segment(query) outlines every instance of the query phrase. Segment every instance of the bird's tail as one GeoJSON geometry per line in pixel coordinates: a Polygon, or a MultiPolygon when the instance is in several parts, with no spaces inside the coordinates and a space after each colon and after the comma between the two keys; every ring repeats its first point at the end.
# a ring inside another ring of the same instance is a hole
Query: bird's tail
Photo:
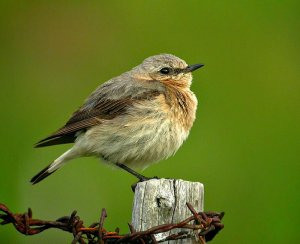
{"type": "Polygon", "coordinates": [[[59,157],[53,162],[37,174],[32,178],[30,182],[33,184],[35,184],[39,182],[53,173],[61,167],[70,160],[76,157],[73,150],[71,149],[70,149],[67,151],[59,157]]]}

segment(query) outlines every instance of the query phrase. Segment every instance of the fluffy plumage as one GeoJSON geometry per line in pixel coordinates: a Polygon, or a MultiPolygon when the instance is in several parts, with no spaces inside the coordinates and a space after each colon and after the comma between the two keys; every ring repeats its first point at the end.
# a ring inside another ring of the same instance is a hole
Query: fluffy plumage
{"type": "Polygon", "coordinates": [[[74,146],[58,158],[38,174],[32,178],[31,182],[35,184],[54,172],[71,159],[83,156],[97,156],[110,163],[121,163],[134,168],[144,168],[151,163],[167,158],[175,153],[187,137],[194,121],[197,104],[197,100],[190,88],[192,77],[191,72],[202,65],[188,66],[184,61],[173,55],[163,54],[147,58],[142,64],[106,82],[97,88],[87,99],[81,108],[76,111],[62,128],[36,144],[36,147],[41,147],[74,142],[74,146]],[[163,68],[167,69],[162,72],[163,68]]]}

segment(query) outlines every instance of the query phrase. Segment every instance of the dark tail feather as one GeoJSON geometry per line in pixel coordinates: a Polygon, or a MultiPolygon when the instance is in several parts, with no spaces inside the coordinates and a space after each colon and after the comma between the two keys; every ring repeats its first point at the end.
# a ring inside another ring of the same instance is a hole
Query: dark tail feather
{"type": "Polygon", "coordinates": [[[53,172],[48,172],[48,170],[50,166],[51,165],[49,165],[33,177],[30,181],[33,185],[39,182],[47,177],[56,171],[57,170],[51,171],[53,172]]]}

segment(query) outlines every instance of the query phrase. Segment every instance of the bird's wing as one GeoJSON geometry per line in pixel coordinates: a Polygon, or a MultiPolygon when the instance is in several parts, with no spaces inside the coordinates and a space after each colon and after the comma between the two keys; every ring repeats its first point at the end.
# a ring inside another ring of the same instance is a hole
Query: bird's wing
{"type": "Polygon", "coordinates": [[[36,143],[35,147],[41,147],[55,145],[59,144],[72,143],[76,138],[75,134],[79,131],[84,130],[92,126],[99,124],[104,120],[110,120],[118,116],[126,113],[128,107],[137,102],[143,100],[150,100],[161,94],[157,91],[152,91],[141,94],[137,97],[128,97],[117,99],[111,99],[101,98],[96,101],[91,105],[87,106],[86,104],[74,113],[64,126],[57,131],[51,135],[40,141],[36,143]]]}

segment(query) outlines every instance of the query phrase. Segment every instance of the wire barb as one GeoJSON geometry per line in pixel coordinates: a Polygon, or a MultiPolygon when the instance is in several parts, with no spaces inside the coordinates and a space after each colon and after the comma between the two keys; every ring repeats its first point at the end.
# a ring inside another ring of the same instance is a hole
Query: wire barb
{"type": "Polygon", "coordinates": [[[212,240],[219,231],[225,227],[221,222],[225,212],[218,213],[216,212],[199,212],[197,213],[191,204],[187,202],[187,206],[191,212],[192,216],[178,223],[173,223],[156,226],[144,231],[136,231],[133,226],[129,224],[130,233],[124,234],[119,234],[119,230],[117,227],[115,232],[106,231],[103,226],[107,215],[106,211],[103,207],[99,222],[93,224],[88,227],[84,226],[83,222],[77,214],[77,211],[73,211],[70,216],[64,216],[54,221],[41,220],[32,218],[32,210],[29,208],[27,212],[23,214],[13,213],[3,204],[0,203],[0,225],[13,224],[17,231],[25,235],[34,235],[51,228],[59,229],[73,234],[74,238],[72,244],[80,243],[81,244],[108,244],[115,243],[152,244],[160,243],[171,240],[175,240],[191,238],[193,235],[197,237],[199,243],[204,244],[208,241],[212,240]],[[171,234],[162,240],[157,241],[154,235],[161,233],[166,232],[172,230],[178,230],[176,234],[171,234]],[[194,232],[189,232],[188,230],[192,230],[194,232]]]}

